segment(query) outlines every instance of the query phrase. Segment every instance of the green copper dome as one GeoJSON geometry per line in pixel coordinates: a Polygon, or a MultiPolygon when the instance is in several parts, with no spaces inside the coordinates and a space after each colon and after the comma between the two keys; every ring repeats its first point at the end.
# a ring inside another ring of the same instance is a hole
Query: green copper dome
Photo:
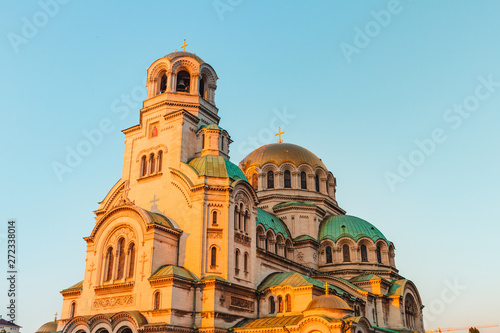
{"type": "Polygon", "coordinates": [[[328,216],[321,224],[318,239],[320,242],[324,239],[331,239],[336,242],[338,240],[343,237],[349,237],[356,241],[363,237],[367,237],[371,239],[375,242],[380,239],[382,239],[388,242],[384,235],[375,227],[370,223],[357,217],[348,215],[328,216]]]}
{"type": "Polygon", "coordinates": [[[230,178],[234,180],[242,180],[247,181],[246,177],[239,167],[223,157],[218,155],[208,155],[192,159],[188,163],[188,165],[195,169],[199,176],[204,176],[224,178],[230,178]]]}
{"type": "Polygon", "coordinates": [[[271,229],[277,234],[281,233],[285,238],[290,237],[291,235],[285,223],[280,220],[279,217],[260,208],[257,208],[257,224],[261,224],[266,230],[271,229]]]}

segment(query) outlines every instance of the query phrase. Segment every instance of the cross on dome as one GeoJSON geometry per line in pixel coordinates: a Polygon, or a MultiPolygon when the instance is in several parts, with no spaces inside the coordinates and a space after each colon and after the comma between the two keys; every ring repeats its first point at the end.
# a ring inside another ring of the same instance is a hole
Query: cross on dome
{"type": "Polygon", "coordinates": [[[328,286],[329,288],[329,285],[326,281],[324,286],[325,288],[325,295],[328,295],[329,291],[328,286]]]}
{"type": "Polygon", "coordinates": [[[278,133],[277,133],[274,135],[279,137],[278,142],[279,143],[283,143],[281,136],[281,135],[285,133],[283,130],[282,132],[280,127],[278,133]]]}

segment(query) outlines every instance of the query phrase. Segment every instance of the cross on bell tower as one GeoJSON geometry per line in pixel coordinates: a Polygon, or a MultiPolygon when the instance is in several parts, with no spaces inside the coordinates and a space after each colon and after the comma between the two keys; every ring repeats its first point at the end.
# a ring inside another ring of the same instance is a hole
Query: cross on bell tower
{"type": "Polygon", "coordinates": [[[185,49],[187,45],[188,47],[188,44],[186,44],[186,39],[184,39],[184,42],[182,46],[181,47],[185,53],[185,49]]]}

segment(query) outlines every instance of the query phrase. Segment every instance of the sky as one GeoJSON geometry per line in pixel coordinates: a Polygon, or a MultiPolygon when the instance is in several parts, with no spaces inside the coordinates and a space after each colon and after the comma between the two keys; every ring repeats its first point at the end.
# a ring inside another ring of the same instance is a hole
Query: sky
{"type": "MultiPolygon", "coordinates": [[[[25,1],[3,0],[0,12],[0,124],[2,160],[0,164],[0,243],[6,253],[8,220],[15,219],[17,240],[17,322],[23,327],[22,332],[32,332],[61,312],[62,298],[59,291],[83,280],[86,243],[82,238],[89,235],[94,225],[94,209],[120,177],[124,150],[124,136],[121,130],[137,124],[144,94],[146,70],[153,61],[181,47],[185,38],[188,51],[196,53],[214,68],[219,76],[215,98],[222,125],[232,137],[231,160],[237,163],[258,146],[274,142],[278,126],[284,130],[283,141],[304,146],[320,157],[337,179],[337,201],[343,209],[374,224],[396,247],[396,263],[401,275],[417,284],[424,304],[425,329],[499,324],[500,296],[497,280],[500,275],[499,255],[500,141],[500,45],[498,41],[500,2],[494,1],[293,1],[210,0],[206,1],[95,1],[55,0],[25,1]],[[111,130],[89,144],[88,133],[101,127],[103,122],[111,123],[111,130]],[[67,156],[80,151],[79,158],[67,156]]],[[[1,278],[0,315],[6,316],[8,280],[1,278]]],[[[7,255],[1,255],[0,268],[7,275],[7,255]]],[[[499,327],[481,330],[488,333],[500,333],[499,327]]]]}

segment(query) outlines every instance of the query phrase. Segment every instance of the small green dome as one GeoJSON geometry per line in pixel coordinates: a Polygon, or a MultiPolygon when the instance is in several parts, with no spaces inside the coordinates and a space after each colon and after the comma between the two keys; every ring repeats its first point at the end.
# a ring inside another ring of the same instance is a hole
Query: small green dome
{"type": "Polygon", "coordinates": [[[356,241],[363,237],[367,237],[371,239],[375,242],[380,239],[382,239],[388,242],[384,235],[375,227],[370,223],[357,217],[348,215],[336,215],[334,216],[330,216],[323,220],[321,224],[318,239],[320,242],[324,239],[331,239],[336,242],[338,240],[343,237],[349,237],[356,241]]]}
{"type": "Polygon", "coordinates": [[[230,178],[234,180],[242,180],[247,181],[246,177],[240,168],[228,160],[221,156],[217,155],[208,155],[192,159],[188,163],[188,165],[195,169],[199,176],[204,176],[224,178],[230,178]]]}
{"type": "Polygon", "coordinates": [[[260,208],[257,208],[257,224],[261,224],[266,230],[271,229],[275,232],[276,235],[281,233],[285,239],[291,236],[291,235],[285,223],[281,221],[279,217],[260,208]]]}

